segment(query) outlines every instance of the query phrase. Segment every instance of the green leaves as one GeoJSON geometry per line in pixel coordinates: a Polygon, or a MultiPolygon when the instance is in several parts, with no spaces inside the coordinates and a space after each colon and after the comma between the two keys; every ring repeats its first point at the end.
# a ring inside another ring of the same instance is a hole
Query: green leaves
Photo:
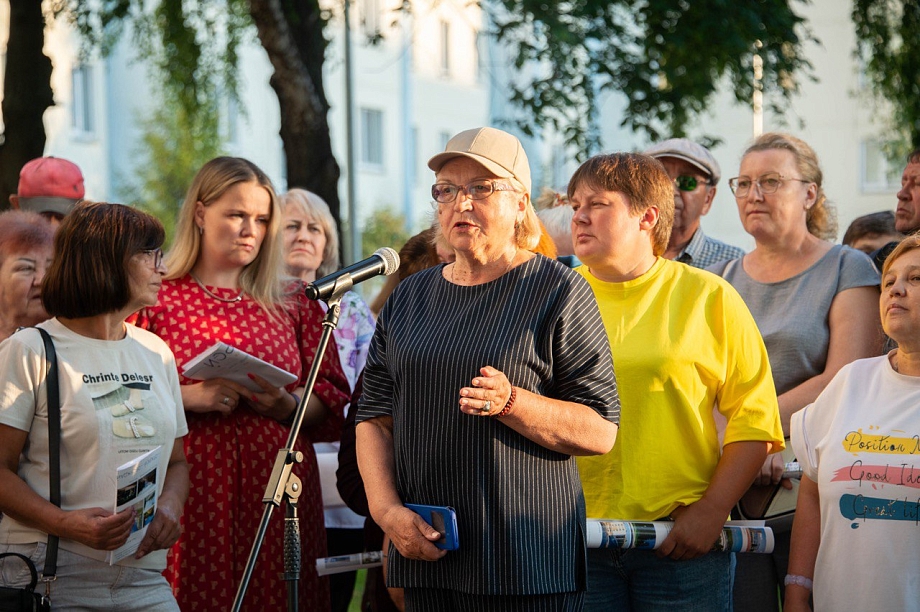
{"type": "Polygon", "coordinates": [[[759,0],[752,2],[729,0],[583,0],[552,2],[545,0],[500,0],[501,9],[492,14],[498,38],[512,47],[516,67],[536,63],[537,76],[531,81],[513,84],[511,99],[523,111],[518,121],[524,132],[532,133],[547,125],[561,131],[582,159],[598,146],[597,129],[593,124],[598,94],[605,90],[618,91],[626,97],[624,126],[647,134],[652,139],[683,135],[686,123],[705,109],[723,80],[731,85],[738,101],[749,102],[755,87],[753,56],[757,52],[763,60],[762,88],[777,95],[768,97],[774,107],[781,107],[798,88],[794,75],[811,76],[811,65],[802,54],[803,43],[814,39],[787,0],[759,0]]]}
{"type": "Polygon", "coordinates": [[[173,90],[162,89],[152,115],[138,119],[142,129],[141,142],[135,152],[140,160],[128,177],[120,177],[120,197],[159,218],[166,228],[167,241],[172,241],[175,224],[186,192],[196,173],[208,161],[224,153],[217,99],[207,101],[201,112],[189,114],[177,98],[173,90]]]}
{"type": "Polygon", "coordinates": [[[856,54],[863,64],[865,78],[873,95],[880,103],[890,106],[893,112],[889,132],[891,136],[885,145],[890,157],[897,158],[900,164],[908,151],[920,147],[920,4],[915,0],[854,0],[852,15],[859,43],[856,54]]]}
{"type": "Polygon", "coordinates": [[[127,29],[131,30],[138,57],[151,62],[154,80],[189,114],[204,111],[211,100],[219,96],[236,98],[238,85],[238,48],[244,37],[253,35],[248,0],[200,0],[193,2],[178,0],[159,0],[155,2],[140,0],[100,0],[96,2],[81,0],[60,0],[66,7],[71,19],[81,34],[83,55],[97,49],[106,56],[127,29]]]}

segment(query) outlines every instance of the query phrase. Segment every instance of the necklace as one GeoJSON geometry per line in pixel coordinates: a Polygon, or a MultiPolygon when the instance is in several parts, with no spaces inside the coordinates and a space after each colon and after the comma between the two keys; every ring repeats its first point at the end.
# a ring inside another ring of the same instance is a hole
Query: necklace
{"type": "Polygon", "coordinates": [[[225,298],[214,293],[207,289],[205,285],[194,275],[190,273],[191,278],[192,278],[204,293],[216,300],[227,303],[235,303],[241,301],[243,296],[243,290],[240,290],[239,294],[232,298],[225,298]]]}

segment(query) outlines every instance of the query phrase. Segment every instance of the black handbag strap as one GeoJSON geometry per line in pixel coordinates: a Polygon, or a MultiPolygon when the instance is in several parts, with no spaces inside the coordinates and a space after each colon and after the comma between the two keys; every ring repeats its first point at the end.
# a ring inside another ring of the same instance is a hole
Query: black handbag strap
{"type": "Polygon", "coordinates": [[[20,553],[10,552],[0,554],[0,559],[11,557],[16,557],[23,561],[28,567],[30,574],[30,583],[25,588],[30,591],[34,591],[38,581],[38,575],[35,567],[30,558],[20,553]]]}
{"type": "MultiPolygon", "coordinates": [[[[61,437],[61,420],[58,367],[55,348],[51,336],[43,329],[37,328],[43,340],[48,368],[46,383],[48,414],[49,446],[50,500],[55,506],[61,507],[60,441],[61,437]]],[[[42,581],[47,582],[53,581],[56,576],[56,566],[59,536],[49,534],[46,549],[45,563],[42,573],[42,581]]]]}

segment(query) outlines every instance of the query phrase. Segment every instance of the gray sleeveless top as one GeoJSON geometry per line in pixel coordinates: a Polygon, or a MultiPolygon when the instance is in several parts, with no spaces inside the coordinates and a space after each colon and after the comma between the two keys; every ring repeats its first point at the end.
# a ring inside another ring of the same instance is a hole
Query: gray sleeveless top
{"type": "Polygon", "coordinates": [[[826,363],[830,333],[828,319],[832,301],[837,294],[850,288],[879,285],[879,276],[867,255],[849,247],[835,245],[821,259],[804,271],[788,279],[772,283],[762,283],[754,280],[744,270],[740,258],[712,265],[708,270],[721,276],[733,285],[748,306],[762,334],[767,350],[778,395],[786,392],[823,371],[826,363]]]}

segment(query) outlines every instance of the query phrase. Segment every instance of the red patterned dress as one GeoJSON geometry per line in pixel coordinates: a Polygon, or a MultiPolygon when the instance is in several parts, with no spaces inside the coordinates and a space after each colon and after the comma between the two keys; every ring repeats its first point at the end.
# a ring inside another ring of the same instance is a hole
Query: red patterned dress
{"type": "MultiPolygon", "coordinates": [[[[230,610],[264,509],[262,499],[277,450],[285,446],[290,428],[252,411],[241,396],[240,406],[230,414],[187,412],[189,431],[184,444],[190,468],[190,492],[184,515],[182,538],[169,552],[166,575],[184,612],[230,610]]],[[[297,290],[278,322],[246,295],[240,302],[223,302],[209,296],[189,277],[163,282],[157,306],[140,311],[136,323],[163,338],[174,353],[179,367],[219,340],[300,376],[297,382],[287,387],[289,391],[305,383],[321,333],[322,309],[297,290]]],[[[325,556],[325,534],[318,471],[311,441],[338,440],[343,419],[343,408],[348,400],[348,386],[333,345],[326,353],[313,392],[334,414],[318,428],[302,428],[298,448],[306,458],[295,471],[304,484],[298,504],[303,552],[299,594],[300,610],[327,612],[329,608],[328,580],[317,577],[314,558],[325,556]]],[[[279,578],[283,571],[283,509],[275,509],[245,597],[245,610],[286,610],[286,583],[279,578]]],[[[211,287],[207,290],[229,300],[236,296],[235,291],[211,287]]],[[[180,375],[182,384],[196,383],[180,375]]]]}

